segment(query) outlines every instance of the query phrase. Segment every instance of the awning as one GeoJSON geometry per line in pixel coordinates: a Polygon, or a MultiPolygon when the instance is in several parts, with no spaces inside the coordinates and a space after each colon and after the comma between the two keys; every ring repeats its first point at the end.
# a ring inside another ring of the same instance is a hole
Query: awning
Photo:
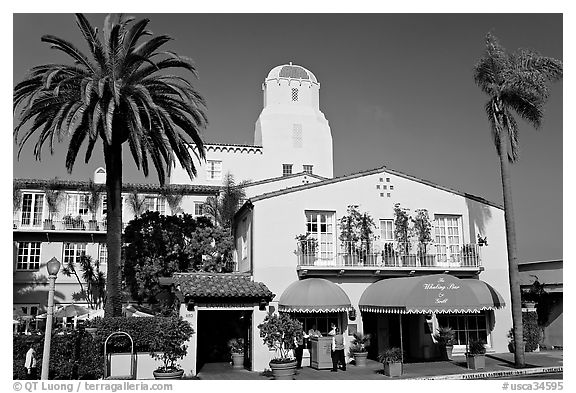
{"type": "Polygon", "coordinates": [[[336,284],[328,280],[320,278],[307,278],[293,283],[288,286],[279,299],[279,311],[294,312],[307,312],[311,313],[328,312],[341,312],[348,311],[352,309],[350,300],[344,291],[336,284]]]}
{"type": "Polygon", "coordinates": [[[504,300],[491,286],[480,280],[474,279],[459,279],[453,276],[445,274],[437,274],[418,277],[384,279],[368,286],[360,298],[359,305],[360,311],[383,313],[417,313],[421,314],[444,313],[477,313],[483,310],[497,309],[505,306],[504,300]]]}

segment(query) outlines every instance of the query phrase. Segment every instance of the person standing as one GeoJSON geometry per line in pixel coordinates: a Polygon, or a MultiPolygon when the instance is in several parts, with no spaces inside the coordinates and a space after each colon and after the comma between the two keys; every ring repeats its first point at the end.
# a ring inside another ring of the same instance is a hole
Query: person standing
{"type": "Polygon", "coordinates": [[[37,368],[36,353],[33,347],[31,346],[27,352],[26,355],[25,361],[25,365],[24,365],[27,371],[27,379],[31,379],[32,380],[37,379],[37,368]]]}
{"type": "Polygon", "coordinates": [[[330,329],[331,329],[328,333],[329,336],[334,336],[336,333],[336,328],[337,330],[335,323],[331,322],[333,323],[330,323],[330,329]]]}
{"type": "Polygon", "coordinates": [[[344,336],[340,333],[339,328],[335,327],[335,333],[332,338],[332,361],[333,365],[332,372],[337,372],[338,364],[340,362],[342,366],[341,367],[342,371],[346,371],[346,365],[344,353],[345,344],[345,340],[344,336]]]}
{"type": "Polygon", "coordinates": [[[301,369],[302,368],[301,364],[302,364],[303,353],[304,347],[304,338],[308,338],[309,337],[303,330],[302,333],[298,338],[296,337],[294,338],[295,350],[294,348],[295,355],[297,362],[297,369],[301,369]]]}

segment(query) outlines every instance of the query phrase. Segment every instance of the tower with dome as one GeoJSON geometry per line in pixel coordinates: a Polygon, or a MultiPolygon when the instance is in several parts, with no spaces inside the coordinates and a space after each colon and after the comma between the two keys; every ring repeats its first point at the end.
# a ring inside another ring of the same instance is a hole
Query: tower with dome
{"type": "MultiPolygon", "coordinates": [[[[206,144],[206,162],[197,162],[198,176],[191,182],[185,171],[177,167],[172,172],[170,183],[177,184],[220,185],[227,171],[232,173],[237,181],[249,180],[254,182],[302,173],[324,178],[333,178],[333,156],[331,131],[328,122],[320,109],[320,84],[312,72],[303,67],[290,63],[273,67],[266,77],[262,85],[263,95],[263,108],[255,124],[253,145],[221,144],[206,144]]],[[[302,183],[309,180],[302,178],[302,183]]]]}

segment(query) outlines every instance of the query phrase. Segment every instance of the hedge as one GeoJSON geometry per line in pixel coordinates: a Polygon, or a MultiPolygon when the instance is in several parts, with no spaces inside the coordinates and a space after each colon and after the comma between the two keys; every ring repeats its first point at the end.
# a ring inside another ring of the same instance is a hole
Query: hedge
{"type": "Polygon", "coordinates": [[[522,316],[523,330],[524,341],[526,342],[525,347],[525,352],[531,352],[537,349],[538,345],[541,341],[542,337],[542,333],[541,329],[538,324],[538,316],[537,312],[523,312],[522,316]]]}
{"type": "MultiPolygon", "coordinates": [[[[97,379],[102,377],[103,363],[103,353],[100,349],[100,345],[96,342],[90,334],[82,330],[76,330],[63,334],[53,334],[51,342],[51,349],[49,379],[97,379]]],[[[24,366],[26,353],[31,346],[35,348],[38,374],[41,375],[44,339],[44,335],[19,335],[13,337],[13,379],[26,379],[27,371],[24,366]]]]}

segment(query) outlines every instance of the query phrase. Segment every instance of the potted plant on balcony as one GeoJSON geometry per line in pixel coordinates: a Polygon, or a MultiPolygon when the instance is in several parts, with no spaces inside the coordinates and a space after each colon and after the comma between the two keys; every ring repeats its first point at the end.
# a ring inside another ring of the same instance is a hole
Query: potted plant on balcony
{"type": "Polygon", "coordinates": [[[463,262],[464,266],[476,266],[477,264],[478,255],[477,253],[476,246],[473,244],[465,244],[462,248],[462,252],[463,262]]]}
{"type": "Polygon", "coordinates": [[[314,265],[317,258],[316,252],[318,244],[317,239],[310,236],[310,233],[303,234],[297,235],[295,239],[297,240],[298,248],[301,259],[301,264],[305,266],[310,266],[314,265]]]}
{"type": "Polygon", "coordinates": [[[153,373],[155,379],[178,379],[182,378],[184,371],[175,363],[180,359],[184,358],[187,352],[187,346],[185,344],[190,338],[194,332],[189,323],[179,318],[166,318],[166,321],[160,324],[150,344],[150,354],[153,359],[162,361],[162,366],[158,367],[153,373]]]}
{"type": "Polygon", "coordinates": [[[290,355],[295,347],[294,343],[300,341],[303,334],[302,325],[299,321],[293,319],[287,314],[283,313],[279,315],[269,313],[258,327],[260,331],[260,336],[269,349],[275,350],[277,356],[268,362],[275,380],[291,380],[294,376],[297,364],[296,359],[290,355]]]}
{"type": "Polygon", "coordinates": [[[485,356],[486,350],[482,341],[474,340],[469,340],[467,347],[466,357],[467,361],[467,365],[468,369],[476,370],[485,368],[485,356]]]}
{"type": "Polygon", "coordinates": [[[382,257],[384,265],[385,266],[395,266],[396,264],[396,252],[394,248],[394,244],[389,242],[384,244],[384,248],[382,252],[382,257]]]}
{"type": "Polygon", "coordinates": [[[86,205],[88,210],[91,214],[91,218],[88,223],[88,227],[90,231],[99,231],[98,224],[96,218],[97,211],[99,207],[101,199],[102,192],[98,186],[90,178],[88,187],[89,191],[87,198],[87,203],[86,205]]]}
{"type": "Polygon", "coordinates": [[[396,347],[387,348],[379,354],[378,359],[384,366],[384,372],[386,376],[393,377],[400,377],[402,374],[402,354],[401,349],[396,347]]]}
{"type": "Polygon", "coordinates": [[[49,216],[44,221],[44,229],[49,230],[55,229],[53,221],[54,215],[58,212],[61,199],[62,195],[62,191],[58,188],[56,178],[48,182],[44,190],[45,198],[49,216]]]}
{"type": "Polygon", "coordinates": [[[432,226],[429,217],[427,209],[418,209],[415,211],[416,215],[413,219],[412,217],[413,228],[418,240],[418,258],[420,261],[421,266],[434,266],[434,255],[428,255],[428,246],[432,240],[431,231],[432,226]]]}
{"type": "Polygon", "coordinates": [[[339,239],[342,243],[342,247],[344,252],[344,265],[349,266],[356,265],[358,262],[360,250],[359,244],[360,236],[360,229],[359,229],[362,216],[358,209],[358,205],[349,205],[347,209],[347,214],[341,217],[339,222],[340,228],[340,232],[339,239]]]}
{"type": "Polygon", "coordinates": [[[361,259],[365,266],[375,266],[376,264],[377,256],[374,252],[372,248],[374,238],[373,237],[374,230],[375,226],[373,219],[368,213],[365,212],[360,215],[359,221],[359,234],[360,246],[362,255],[361,259]]]}
{"type": "Polygon", "coordinates": [[[350,357],[354,357],[355,365],[359,367],[366,367],[366,361],[368,353],[368,348],[370,345],[371,334],[364,334],[359,332],[355,332],[349,348],[350,357]]]}
{"type": "Polygon", "coordinates": [[[394,204],[394,214],[395,218],[394,225],[394,231],[395,239],[398,245],[398,250],[401,257],[402,265],[405,266],[416,266],[416,255],[411,255],[410,251],[411,247],[410,243],[411,233],[409,226],[410,219],[409,210],[401,207],[399,203],[394,204]]]}
{"type": "Polygon", "coordinates": [[[231,353],[232,362],[235,369],[240,369],[244,367],[244,338],[232,338],[227,343],[231,353]]]}
{"type": "Polygon", "coordinates": [[[438,327],[436,335],[435,333],[434,338],[439,345],[442,352],[442,356],[444,360],[452,360],[452,355],[454,340],[454,336],[455,334],[452,328],[448,327],[438,327]]]}

